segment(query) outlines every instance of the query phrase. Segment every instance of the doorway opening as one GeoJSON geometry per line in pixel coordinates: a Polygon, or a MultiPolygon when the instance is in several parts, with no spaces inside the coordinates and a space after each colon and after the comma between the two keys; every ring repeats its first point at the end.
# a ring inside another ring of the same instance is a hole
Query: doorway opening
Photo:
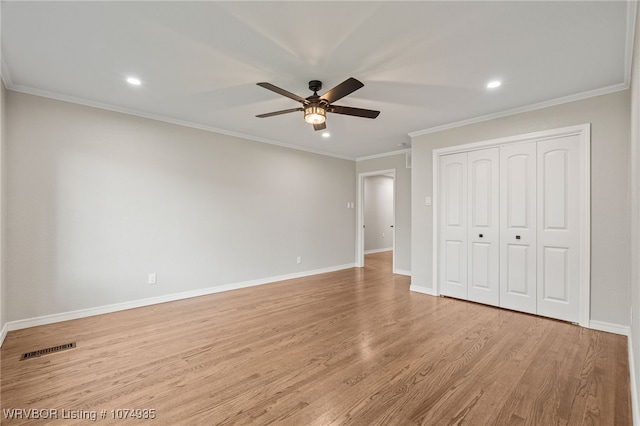
{"type": "Polygon", "coordinates": [[[358,177],[358,201],[357,220],[356,265],[360,267],[365,267],[365,255],[390,252],[392,259],[391,266],[392,272],[395,271],[395,169],[389,169],[370,172],[360,173],[358,177]]]}

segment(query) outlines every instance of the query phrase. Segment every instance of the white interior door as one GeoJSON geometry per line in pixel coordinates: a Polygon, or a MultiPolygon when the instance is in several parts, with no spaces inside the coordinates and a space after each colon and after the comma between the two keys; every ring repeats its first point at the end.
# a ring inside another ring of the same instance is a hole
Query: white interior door
{"type": "Polygon", "coordinates": [[[444,295],[458,298],[467,299],[467,194],[466,190],[467,182],[467,153],[441,156],[439,166],[440,176],[439,181],[441,198],[439,216],[439,232],[440,236],[439,259],[439,270],[440,292],[444,295]]]}
{"type": "Polygon", "coordinates": [[[573,135],[539,141],[537,148],[538,153],[537,176],[538,195],[537,272],[537,314],[574,322],[579,322],[580,292],[580,246],[580,225],[579,162],[580,154],[579,136],[573,135]]]}
{"type": "Polygon", "coordinates": [[[467,153],[468,181],[467,189],[468,195],[468,267],[467,271],[468,285],[468,300],[496,306],[499,305],[499,161],[499,148],[494,148],[475,151],[467,153]]]}
{"type": "Polygon", "coordinates": [[[537,150],[535,141],[527,143],[507,145],[500,148],[500,168],[501,172],[500,193],[500,306],[511,309],[535,314],[537,305],[536,260],[536,162],[537,150]]]}
{"type": "Polygon", "coordinates": [[[491,294],[492,256],[491,208],[496,199],[499,205],[498,230],[498,306],[577,323],[589,327],[590,282],[590,125],[584,124],[434,150],[434,190],[437,202],[433,232],[439,236],[434,241],[434,280],[438,285],[435,293],[495,305],[495,299],[481,296],[491,294]],[[491,149],[498,149],[497,172],[491,165],[491,149]],[[491,180],[498,179],[498,190],[494,197],[491,180]]]}

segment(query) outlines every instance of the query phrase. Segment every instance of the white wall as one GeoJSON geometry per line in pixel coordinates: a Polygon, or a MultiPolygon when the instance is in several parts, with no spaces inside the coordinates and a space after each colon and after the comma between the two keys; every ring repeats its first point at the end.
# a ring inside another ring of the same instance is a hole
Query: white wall
{"type": "Polygon", "coordinates": [[[25,94],[7,90],[8,145],[6,154],[7,174],[7,294],[7,321],[12,321],[212,287],[354,264],[355,242],[355,209],[347,209],[347,202],[355,202],[355,162],[328,157],[25,94]],[[157,272],[157,285],[147,285],[147,273],[157,272]],[[302,264],[296,264],[297,256],[302,256],[302,264]]]}
{"type": "Polygon", "coordinates": [[[6,132],[6,90],[3,82],[0,78],[0,345],[3,340],[3,332],[7,323],[6,316],[6,299],[5,260],[5,231],[6,205],[4,201],[5,193],[5,175],[6,171],[5,162],[6,132]]]}
{"type": "Polygon", "coordinates": [[[386,176],[369,176],[364,179],[364,219],[365,253],[370,252],[389,250],[393,249],[393,230],[392,226],[394,223],[393,211],[394,203],[394,178],[386,176]]]}
{"type": "Polygon", "coordinates": [[[614,93],[456,128],[419,136],[412,138],[412,231],[412,285],[429,291],[433,289],[432,276],[432,233],[433,214],[432,207],[424,204],[425,196],[432,196],[432,150],[439,148],[591,122],[592,149],[591,226],[592,245],[591,250],[591,320],[622,326],[629,326],[630,264],[629,203],[629,90],[614,93]]]}
{"type": "Polygon", "coordinates": [[[356,163],[356,173],[363,173],[395,169],[395,264],[396,272],[407,274],[411,274],[411,240],[412,236],[411,223],[411,169],[406,168],[406,156],[404,152],[398,154],[358,160],[356,163]]]}
{"type": "Polygon", "coordinates": [[[640,37],[638,33],[640,29],[640,13],[636,18],[636,31],[633,56],[633,64],[631,78],[631,132],[630,143],[631,147],[630,160],[631,175],[630,180],[630,207],[631,261],[631,301],[632,315],[630,335],[631,351],[630,363],[632,376],[631,380],[635,424],[640,424],[640,400],[637,387],[640,382],[640,37]]]}

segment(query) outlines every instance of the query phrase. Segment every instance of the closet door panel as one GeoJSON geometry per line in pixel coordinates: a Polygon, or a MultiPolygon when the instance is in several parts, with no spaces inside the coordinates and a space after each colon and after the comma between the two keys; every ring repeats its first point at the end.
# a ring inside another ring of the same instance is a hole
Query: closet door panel
{"type": "Polygon", "coordinates": [[[439,231],[440,235],[439,252],[439,282],[441,294],[462,299],[467,299],[467,253],[468,249],[467,234],[467,153],[441,156],[439,167],[439,192],[440,196],[439,219],[439,231]]]}
{"type": "Polygon", "coordinates": [[[500,171],[501,175],[500,192],[500,306],[507,308],[530,313],[536,313],[537,299],[536,266],[536,161],[537,151],[535,142],[504,146],[500,148],[500,171]]]}
{"type": "MultiPolygon", "coordinates": [[[[511,307],[508,303],[508,296],[512,295],[526,298],[530,301],[536,299],[530,296],[533,292],[535,295],[535,280],[531,280],[528,273],[533,269],[535,272],[535,268],[530,267],[531,248],[526,245],[506,244],[505,275],[506,275],[505,286],[505,299],[501,305],[505,307],[511,307]]],[[[531,302],[533,306],[530,308],[530,312],[535,312],[535,305],[531,302]]]]}
{"type": "Polygon", "coordinates": [[[499,148],[494,148],[467,152],[468,168],[468,206],[469,212],[468,219],[469,223],[468,230],[469,251],[468,274],[468,299],[473,301],[496,306],[499,304],[499,148]]]}
{"type": "Polygon", "coordinates": [[[579,137],[573,135],[538,141],[538,165],[537,169],[538,199],[538,217],[539,223],[537,236],[538,244],[537,286],[538,295],[537,314],[574,322],[579,322],[580,285],[579,280],[579,231],[580,227],[579,196],[579,137]]]}

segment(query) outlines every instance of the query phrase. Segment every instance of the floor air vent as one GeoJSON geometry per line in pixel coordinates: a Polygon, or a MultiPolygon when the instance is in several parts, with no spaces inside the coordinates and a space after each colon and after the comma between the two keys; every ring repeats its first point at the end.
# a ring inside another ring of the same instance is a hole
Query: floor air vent
{"type": "Polygon", "coordinates": [[[24,360],[33,358],[69,349],[76,348],[76,342],[68,343],[48,348],[42,349],[36,351],[25,353],[22,356],[20,360],[24,360]]]}

